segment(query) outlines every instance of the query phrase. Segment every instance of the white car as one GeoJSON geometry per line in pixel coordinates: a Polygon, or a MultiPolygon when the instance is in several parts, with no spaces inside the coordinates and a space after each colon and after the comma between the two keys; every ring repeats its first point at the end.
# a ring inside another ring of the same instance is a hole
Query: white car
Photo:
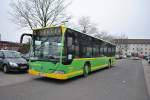
{"type": "Polygon", "coordinates": [[[119,59],[119,55],[115,55],[115,58],[118,59],[119,59]]]}
{"type": "Polygon", "coordinates": [[[125,59],[128,57],[126,55],[122,55],[122,58],[125,59]]]}

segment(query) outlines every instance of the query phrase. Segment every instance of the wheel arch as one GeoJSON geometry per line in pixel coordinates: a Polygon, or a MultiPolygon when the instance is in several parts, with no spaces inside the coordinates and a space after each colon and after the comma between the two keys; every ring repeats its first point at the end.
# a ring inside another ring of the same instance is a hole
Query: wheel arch
{"type": "Polygon", "coordinates": [[[1,67],[3,68],[5,65],[8,66],[10,66],[6,63],[3,63],[1,67]]]}
{"type": "Polygon", "coordinates": [[[87,64],[90,68],[91,66],[91,62],[89,61],[85,61],[84,64],[85,66],[87,64]]]}

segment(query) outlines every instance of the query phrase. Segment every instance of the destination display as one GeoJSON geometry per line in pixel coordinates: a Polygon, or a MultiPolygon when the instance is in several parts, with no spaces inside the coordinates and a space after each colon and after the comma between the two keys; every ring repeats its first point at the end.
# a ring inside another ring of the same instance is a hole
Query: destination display
{"type": "Polygon", "coordinates": [[[51,36],[60,35],[61,33],[61,28],[57,27],[53,27],[55,28],[47,28],[38,30],[34,30],[33,33],[34,35],[41,36],[51,36]]]}

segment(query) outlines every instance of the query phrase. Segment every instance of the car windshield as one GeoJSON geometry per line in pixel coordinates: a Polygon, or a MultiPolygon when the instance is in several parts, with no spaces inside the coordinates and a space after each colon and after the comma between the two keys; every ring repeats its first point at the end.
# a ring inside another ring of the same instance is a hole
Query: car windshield
{"type": "Polygon", "coordinates": [[[5,51],[4,54],[5,57],[8,58],[21,58],[21,56],[19,52],[11,51],[5,51]]]}

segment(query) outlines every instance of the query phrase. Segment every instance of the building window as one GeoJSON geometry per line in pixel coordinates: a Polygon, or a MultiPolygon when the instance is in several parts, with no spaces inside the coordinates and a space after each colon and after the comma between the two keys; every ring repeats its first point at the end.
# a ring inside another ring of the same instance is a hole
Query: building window
{"type": "Polygon", "coordinates": [[[147,50],[147,48],[144,49],[147,50]]]}
{"type": "Polygon", "coordinates": [[[134,51],[134,48],[133,49],[134,51]]]}
{"type": "Polygon", "coordinates": [[[147,54],[147,52],[144,53],[147,54]]]}

